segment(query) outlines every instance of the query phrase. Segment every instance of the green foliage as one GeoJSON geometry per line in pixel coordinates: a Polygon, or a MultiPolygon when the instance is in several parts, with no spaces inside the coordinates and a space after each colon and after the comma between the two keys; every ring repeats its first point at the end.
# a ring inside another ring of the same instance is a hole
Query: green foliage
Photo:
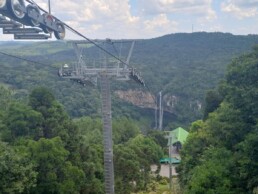
{"type": "Polygon", "coordinates": [[[116,183],[116,193],[123,194],[128,194],[134,191],[146,190],[149,184],[151,184],[151,176],[150,172],[151,172],[150,166],[153,164],[159,165],[159,160],[163,155],[161,147],[156,144],[155,141],[149,138],[142,135],[139,135],[132,139],[131,139],[126,143],[122,145],[121,144],[115,147],[114,154],[115,173],[116,183]]]}
{"type": "Polygon", "coordinates": [[[103,157],[103,146],[101,145],[95,145],[93,144],[89,146],[83,145],[82,146],[80,152],[80,154],[82,158],[82,163],[81,165],[85,175],[85,181],[82,187],[81,192],[85,194],[91,194],[95,193],[104,194],[104,171],[103,162],[104,164],[103,157]]]}
{"type": "MultiPolygon", "coordinates": [[[[147,184],[151,181],[150,176],[150,165],[154,163],[159,163],[159,160],[162,155],[161,149],[152,139],[139,135],[140,131],[136,124],[133,121],[126,118],[115,119],[113,123],[113,139],[115,144],[114,149],[114,158],[115,180],[115,189],[117,194],[124,194],[129,193],[147,188],[147,184]]],[[[102,128],[102,124],[100,119],[93,119],[85,116],[84,118],[76,119],[75,122],[79,129],[80,133],[82,136],[82,140],[80,148],[80,155],[83,161],[82,166],[86,176],[86,182],[83,188],[83,193],[104,193],[103,183],[104,179],[103,174],[103,161],[102,128]]]]}
{"type": "Polygon", "coordinates": [[[4,86],[0,85],[0,109],[1,111],[5,111],[8,109],[10,102],[11,104],[12,98],[12,94],[11,90],[4,86]]]}
{"type": "Polygon", "coordinates": [[[33,90],[30,95],[29,105],[34,109],[42,113],[45,117],[47,113],[46,109],[50,108],[52,107],[54,102],[55,102],[55,99],[53,95],[48,89],[43,87],[40,87],[33,90]]]}
{"type": "Polygon", "coordinates": [[[234,145],[243,140],[245,135],[251,128],[242,120],[242,116],[240,111],[233,108],[232,107],[229,103],[223,102],[220,107],[216,112],[211,114],[209,119],[207,121],[207,127],[213,136],[214,145],[215,144],[221,144],[231,149],[232,149],[234,145]]]}
{"type": "Polygon", "coordinates": [[[199,128],[197,131],[195,128],[195,131],[190,133],[180,153],[181,159],[181,163],[178,167],[177,170],[179,174],[180,182],[181,185],[183,186],[187,184],[192,176],[192,169],[199,164],[201,156],[206,149],[209,144],[210,135],[203,128],[199,128]]]}
{"type": "Polygon", "coordinates": [[[195,132],[202,129],[204,126],[204,122],[202,120],[198,120],[194,122],[193,122],[190,127],[190,132],[195,132]]]}
{"type": "Polygon", "coordinates": [[[88,194],[95,193],[104,194],[104,184],[103,186],[104,178],[103,158],[102,129],[102,124],[100,119],[93,119],[89,117],[83,117],[75,120],[76,125],[79,130],[79,134],[81,134],[81,139],[79,149],[81,160],[81,166],[84,172],[85,176],[85,182],[82,188],[82,193],[88,194]]]}
{"type": "Polygon", "coordinates": [[[115,146],[114,154],[114,158],[115,174],[116,185],[115,190],[116,188],[116,193],[121,194],[129,194],[133,191],[137,190],[142,183],[141,164],[137,155],[133,149],[127,146],[123,145],[117,145],[119,146],[115,146]]]}
{"type": "Polygon", "coordinates": [[[28,150],[31,159],[37,166],[38,177],[37,178],[37,185],[32,192],[35,193],[79,193],[81,185],[83,184],[84,174],[82,170],[77,167],[72,165],[68,160],[67,162],[69,152],[65,149],[62,140],[58,137],[51,139],[41,139],[38,141],[29,141],[28,145],[28,150]]]}
{"type": "MultiPolygon", "coordinates": [[[[231,59],[241,53],[248,52],[258,39],[257,36],[236,36],[226,33],[186,33],[172,34],[157,38],[148,40],[139,40],[132,56],[132,62],[137,64],[137,68],[143,73],[143,77],[154,95],[162,89],[167,96],[175,96],[177,100],[172,109],[165,118],[164,122],[166,125],[172,121],[181,126],[186,126],[197,119],[201,119],[203,110],[199,106],[204,104],[204,98],[206,90],[214,88],[218,82],[223,76],[226,68],[226,64],[230,63],[231,59]]],[[[54,64],[51,66],[45,66],[34,64],[28,64],[25,62],[3,56],[0,59],[1,70],[0,75],[0,81],[13,87],[16,89],[15,97],[22,99],[29,94],[32,88],[39,85],[50,88],[54,93],[57,99],[61,102],[72,117],[91,116],[100,116],[100,104],[99,93],[96,89],[89,87],[82,87],[73,82],[67,80],[63,80],[57,77],[57,72],[60,65],[65,63],[70,64],[76,60],[75,54],[71,47],[57,41],[58,42],[37,43],[33,42],[21,43],[9,43],[1,45],[0,50],[20,55],[47,64],[54,64]]],[[[117,97],[113,96],[113,117],[127,116],[142,122],[145,120],[153,121],[153,109],[142,109],[117,99],[117,97]]],[[[111,85],[114,90],[142,89],[138,85],[133,82],[128,83],[116,82],[111,85]]],[[[84,54],[90,53],[95,56],[95,50],[91,48],[84,48],[84,54]]],[[[125,53],[127,46],[123,45],[122,53],[125,53]]]]}
{"type": "Polygon", "coordinates": [[[159,159],[163,157],[163,153],[161,147],[155,143],[152,139],[145,137],[142,135],[138,135],[138,136],[128,142],[129,147],[134,150],[134,151],[137,155],[139,159],[139,161],[141,165],[141,170],[143,177],[144,185],[143,183],[143,188],[146,189],[147,184],[150,180],[150,166],[153,164],[160,165],[159,160],[159,159]]]}
{"type": "MultiPolygon", "coordinates": [[[[10,143],[10,147],[4,144],[0,143],[0,164],[1,184],[0,189],[0,193],[32,193],[39,194],[48,193],[95,194],[93,193],[104,194],[104,182],[102,124],[101,119],[87,117],[71,120],[64,110],[62,105],[57,102],[54,96],[47,88],[41,87],[32,90],[27,105],[27,98],[22,102],[18,102],[10,99],[7,106],[2,106],[0,117],[0,126],[1,138],[5,141],[10,143]]],[[[140,130],[136,122],[125,117],[121,117],[113,122],[114,133],[113,138],[115,145],[114,151],[116,192],[123,194],[146,189],[151,184],[150,165],[154,163],[159,163],[159,160],[162,156],[162,148],[151,138],[140,135],[140,130]]],[[[8,91],[4,88],[0,89],[8,95],[8,91]]],[[[2,95],[1,101],[7,95],[2,95]]],[[[157,140],[161,137],[157,136],[157,140]]]]}
{"type": "Polygon", "coordinates": [[[42,130],[41,128],[43,120],[42,114],[38,112],[33,110],[29,106],[19,103],[16,102],[9,105],[9,107],[4,117],[3,118],[3,122],[6,126],[6,129],[9,129],[3,131],[4,135],[4,140],[8,141],[12,141],[19,137],[28,137],[37,139],[38,138],[42,136],[42,130]]]}
{"type": "Polygon", "coordinates": [[[257,127],[255,130],[247,135],[244,141],[239,144],[239,159],[238,161],[240,165],[240,169],[239,169],[242,181],[243,180],[244,180],[247,187],[250,191],[255,190],[256,187],[257,189],[258,181],[258,134],[257,127]]]}
{"type": "Polygon", "coordinates": [[[158,187],[159,187],[159,183],[153,180],[154,181],[150,181],[152,182],[148,183],[147,187],[147,191],[151,192],[152,191],[157,191],[158,187]]]}
{"type": "Polygon", "coordinates": [[[255,125],[258,114],[258,107],[257,109],[258,102],[253,99],[257,99],[258,95],[258,91],[257,87],[258,81],[257,75],[258,71],[258,59],[256,51],[248,55],[243,56],[236,60],[229,66],[228,73],[226,79],[228,84],[226,88],[227,90],[227,100],[232,104],[234,108],[239,110],[242,115],[242,119],[247,123],[251,125],[255,125]]]}
{"type": "Polygon", "coordinates": [[[72,121],[68,116],[63,107],[59,102],[57,102],[55,98],[51,92],[47,89],[43,87],[39,87],[34,89],[30,95],[29,102],[30,106],[36,111],[40,113],[43,117],[41,126],[40,126],[42,130],[42,134],[44,138],[52,138],[57,136],[61,137],[62,140],[65,144],[65,148],[71,153],[69,157],[71,157],[75,160],[78,159],[79,139],[78,129],[77,128],[72,121]]]}
{"type": "MultiPolygon", "coordinates": [[[[12,92],[1,85],[0,90],[0,127],[1,139],[8,141],[10,145],[1,144],[0,161],[0,182],[1,193],[67,193],[104,194],[102,124],[99,118],[100,112],[99,92],[95,89],[88,87],[83,88],[75,83],[59,79],[51,67],[34,64],[32,65],[2,56],[0,60],[1,66],[0,81],[16,89],[12,92]],[[65,110],[73,117],[90,116],[79,119],[71,120],[65,110]],[[21,102],[13,102],[12,95],[21,102]],[[46,86],[33,89],[37,85],[46,86]],[[65,106],[59,104],[54,96],[65,106]]],[[[258,88],[258,50],[256,45],[253,52],[235,59],[229,67],[225,79],[216,90],[207,93],[204,114],[205,121],[197,121],[192,124],[189,137],[181,152],[182,162],[178,168],[180,181],[187,193],[251,193],[256,191],[258,182],[257,171],[257,148],[258,88]]],[[[207,89],[213,88],[224,75],[225,65],[230,62],[232,57],[249,50],[251,45],[257,42],[257,36],[234,36],[230,34],[214,33],[194,33],[190,34],[177,34],[161,37],[156,39],[139,41],[132,60],[140,64],[137,68],[143,72],[143,76],[154,94],[162,89],[168,98],[174,95],[176,100],[173,105],[172,114],[166,115],[165,124],[170,122],[187,125],[202,116],[200,107],[204,102],[204,94],[207,89]]],[[[142,110],[120,100],[115,99],[113,113],[118,119],[113,122],[114,133],[113,138],[115,145],[114,152],[116,192],[123,194],[155,187],[150,175],[150,164],[158,164],[163,153],[160,146],[165,147],[165,141],[161,133],[149,132],[146,137],[140,134],[138,125],[130,117],[136,119],[140,122],[141,130],[148,128],[153,117],[153,110],[142,110]]],[[[33,55],[34,60],[45,61],[50,64],[71,63],[74,59],[74,55],[71,50],[58,47],[60,43],[52,43],[52,47],[45,44],[41,46],[33,43],[13,45],[20,50],[20,54],[29,58],[33,55]],[[28,52],[35,50],[32,54],[28,52]]],[[[119,82],[112,85],[113,90],[119,89],[138,88],[138,86],[119,82]]],[[[8,50],[16,53],[11,45],[8,50]]],[[[91,48],[85,48],[88,52],[92,52],[91,48]]],[[[7,49],[2,44],[0,49],[7,49]]]]}
{"type": "Polygon", "coordinates": [[[162,185],[167,185],[168,183],[167,179],[163,178],[158,182],[162,185]]]}
{"type": "Polygon", "coordinates": [[[257,172],[258,154],[257,143],[258,135],[257,137],[258,100],[257,92],[258,90],[258,51],[256,47],[252,53],[244,55],[236,59],[230,64],[226,78],[221,84],[216,92],[210,95],[207,106],[207,113],[213,110],[208,116],[204,123],[194,123],[188,139],[182,150],[182,162],[179,167],[180,179],[182,186],[184,186],[186,193],[224,193],[226,194],[230,193],[234,194],[255,193],[257,188],[258,180],[257,172]],[[218,105],[219,102],[216,93],[223,95],[223,101],[218,105]],[[206,134],[203,139],[201,134],[206,134]]]}
{"type": "Polygon", "coordinates": [[[222,101],[223,100],[221,96],[217,91],[211,90],[206,93],[205,102],[204,114],[203,118],[204,120],[207,119],[209,113],[210,113],[216,110],[219,106],[222,101]]]}
{"type": "Polygon", "coordinates": [[[150,168],[150,165],[148,164],[159,164],[159,160],[163,155],[161,148],[158,144],[157,144],[151,139],[142,135],[138,135],[138,136],[128,142],[129,147],[133,148],[138,156],[144,161],[141,163],[142,167],[146,168],[146,170],[150,168]]]}
{"type": "Polygon", "coordinates": [[[0,143],[0,193],[27,193],[31,188],[35,187],[36,183],[37,173],[35,170],[35,167],[26,156],[24,156],[6,144],[1,142],[0,143]]]}
{"type": "Polygon", "coordinates": [[[139,133],[140,135],[140,130],[138,126],[133,122],[133,120],[128,119],[124,117],[123,118],[115,120],[113,124],[113,139],[115,144],[125,143],[132,138],[136,137],[139,133]]]}
{"type": "Polygon", "coordinates": [[[53,95],[48,89],[44,88],[40,87],[42,88],[37,88],[33,90],[30,96],[30,99],[29,104],[34,110],[39,112],[42,114],[43,118],[43,123],[42,127],[43,133],[43,137],[47,138],[51,138],[56,136],[59,135],[63,137],[61,138],[66,138],[65,135],[67,134],[63,134],[63,132],[68,130],[64,127],[67,123],[68,117],[63,108],[55,99],[53,95]]]}
{"type": "Polygon", "coordinates": [[[167,147],[168,140],[165,137],[165,133],[163,131],[151,130],[153,131],[149,131],[147,135],[148,137],[152,139],[159,145],[164,149],[168,148],[167,147]]]}
{"type": "Polygon", "coordinates": [[[193,169],[192,175],[187,188],[186,194],[196,194],[200,193],[215,194],[227,194],[236,193],[232,191],[232,184],[230,178],[234,169],[232,154],[231,152],[222,148],[210,148],[204,152],[200,161],[197,167],[193,169]]]}
{"type": "Polygon", "coordinates": [[[82,136],[84,144],[90,146],[88,145],[97,144],[102,144],[102,139],[103,141],[102,134],[102,124],[101,119],[95,118],[97,119],[93,119],[89,117],[81,117],[83,118],[73,120],[78,128],[79,132],[82,136]]]}
{"type": "MultiPolygon", "coordinates": [[[[4,86],[0,85],[0,140],[1,138],[1,132],[3,137],[3,131],[6,131],[6,126],[4,122],[5,121],[5,117],[4,119],[7,110],[8,110],[9,107],[12,102],[12,94],[11,90],[4,86]]],[[[7,133],[9,133],[8,131],[7,133]]]]}

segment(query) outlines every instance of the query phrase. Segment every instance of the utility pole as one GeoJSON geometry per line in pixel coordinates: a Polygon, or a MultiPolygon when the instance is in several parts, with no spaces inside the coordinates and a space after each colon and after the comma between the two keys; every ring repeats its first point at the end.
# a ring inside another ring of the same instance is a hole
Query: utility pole
{"type": "Polygon", "coordinates": [[[160,91],[159,94],[159,130],[162,130],[163,128],[163,104],[162,95],[162,91],[160,91]]]}
{"type": "Polygon", "coordinates": [[[172,142],[172,136],[167,137],[169,138],[169,185],[170,193],[172,193],[172,182],[173,176],[172,169],[173,171],[172,160],[172,151],[173,147],[172,142]]]}
{"type": "Polygon", "coordinates": [[[168,132],[168,135],[165,136],[166,139],[168,139],[168,150],[169,154],[168,152],[169,158],[169,190],[171,194],[172,194],[172,190],[173,184],[172,179],[173,181],[173,171],[172,173],[173,168],[172,153],[173,149],[172,140],[173,138],[171,132],[168,132]]]}
{"type": "Polygon", "coordinates": [[[157,102],[157,98],[155,98],[155,129],[158,129],[158,118],[157,114],[158,108],[157,102]]]}

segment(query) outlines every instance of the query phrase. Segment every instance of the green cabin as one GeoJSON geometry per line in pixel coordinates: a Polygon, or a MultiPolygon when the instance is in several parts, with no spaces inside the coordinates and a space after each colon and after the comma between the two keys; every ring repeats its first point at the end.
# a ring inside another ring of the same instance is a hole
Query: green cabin
{"type": "Polygon", "coordinates": [[[171,131],[169,131],[167,136],[168,140],[168,147],[172,147],[171,152],[172,157],[170,158],[162,158],[160,159],[160,163],[164,163],[167,164],[171,162],[171,164],[179,164],[181,161],[179,154],[179,150],[183,147],[182,146],[185,142],[189,134],[186,130],[181,127],[179,127],[171,131]]]}
{"type": "Polygon", "coordinates": [[[179,144],[183,145],[187,138],[189,134],[189,132],[188,132],[184,129],[181,127],[179,127],[169,132],[169,136],[167,137],[169,138],[168,145],[169,147],[171,144],[174,145],[179,144]]]}
{"type": "Polygon", "coordinates": [[[174,158],[161,158],[159,162],[161,163],[168,164],[171,162],[171,164],[178,164],[182,161],[180,159],[174,158]]]}

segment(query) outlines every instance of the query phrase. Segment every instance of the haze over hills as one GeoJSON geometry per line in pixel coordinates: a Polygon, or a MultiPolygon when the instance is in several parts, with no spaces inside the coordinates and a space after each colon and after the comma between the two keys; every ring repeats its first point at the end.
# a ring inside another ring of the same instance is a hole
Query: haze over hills
{"type": "MultiPolygon", "coordinates": [[[[149,92],[155,95],[162,90],[164,95],[165,113],[165,126],[189,125],[193,121],[202,118],[202,113],[204,105],[204,99],[206,91],[215,87],[221,78],[223,78],[226,67],[233,59],[241,54],[248,53],[258,41],[258,35],[238,36],[227,33],[210,33],[201,32],[197,33],[184,33],[172,34],[157,38],[145,40],[137,40],[131,61],[133,66],[143,73],[142,74],[151,92],[135,84],[118,82],[113,83],[112,89],[116,91],[113,102],[113,112],[115,117],[125,115],[153,125],[154,112],[153,111],[154,106],[152,98],[147,98],[149,92]],[[119,97],[126,96],[128,98],[120,99],[119,97]]],[[[42,42],[38,43],[32,42],[27,43],[13,42],[11,44],[7,43],[1,44],[0,51],[11,53],[42,62],[51,66],[43,66],[31,64],[4,56],[0,56],[0,81],[10,86],[15,89],[17,98],[22,98],[28,94],[36,85],[43,85],[48,87],[53,91],[57,98],[65,107],[71,116],[78,117],[85,115],[94,116],[100,115],[100,106],[99,93],[96,88],[86,87],[82,87],[70,81],[60,79],[57,75],[57,70],[60,65],[66,63],[70,63],[76,59],[74,52],[71,47],[63,42],[42,42]]],[[[94,49],[90,48],[85,48],[84,53],[91,52],[94,54],[94,49]]]]}

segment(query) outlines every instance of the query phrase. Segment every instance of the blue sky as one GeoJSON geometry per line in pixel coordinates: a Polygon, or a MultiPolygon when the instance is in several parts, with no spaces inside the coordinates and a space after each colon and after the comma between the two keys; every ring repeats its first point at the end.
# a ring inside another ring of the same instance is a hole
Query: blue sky
{"type": "MultiPolygon", "coordinates": [[[[63,1],[52,0],[52,6],[53,14],[90,38],[152,38],[168,34],[182,32],[191,33],[193,28],[194,32],[202,31],[213,32],[229,32],[235,34],[258,34],[258,0],[61,0],[63,1]]],[[[46,8],[47,0],[34,0],[42,7],[46,8]]],[[[78,38],[69,33],[66,36],[71,39],[78,38]]],[[[1,39],[5,38],[1,34],[1,39]]]]}

